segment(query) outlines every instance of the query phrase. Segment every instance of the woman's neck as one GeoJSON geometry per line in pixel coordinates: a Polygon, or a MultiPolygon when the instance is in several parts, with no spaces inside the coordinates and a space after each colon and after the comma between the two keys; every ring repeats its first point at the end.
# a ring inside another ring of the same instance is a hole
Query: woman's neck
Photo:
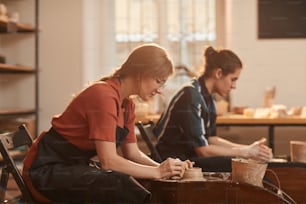
{"type": "Polygon", "coordinates": [[[120,88],[121,92],[121,96],[123,101],[126,97],[127,98],[132,95],[136,94],[136,89],[137,91],[135,84],[135,79],[134,81],[131,77],[128,77],[124,78],[119,78],[120,85],[121,89],[120,88]]]}
{"type": "Polygon", "coordinates": [[[213,86],[214,88],[214,79],[208,78],[204,78],[204,82],[207,89],[210,95],[211,94],[212,94],[214,90],[213,86]]]}

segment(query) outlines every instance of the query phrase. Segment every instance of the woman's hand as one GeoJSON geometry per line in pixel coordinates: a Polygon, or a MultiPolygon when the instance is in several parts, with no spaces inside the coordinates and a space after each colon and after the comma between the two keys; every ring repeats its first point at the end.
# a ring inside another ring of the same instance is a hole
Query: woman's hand
{"type": "Polygon", "coordinates": [[[186,165],[186,169],[188,169],[193,168],[194,162],[191,162],[190,160],[186,160],[184,161],[186,165]]]}
{"type": "Polygon", "coordinates": [[[246,154],[244,154],[246,158],[249,158],[257,160],[266,162],[270,161],[273,157],[272,150],[265,144],[266,142],[266,138],[263,138],[247,146],[242,148],[245,153],[246,154]]]}
{"type": "Polygon", "coordinates": [[[179,159],[168,158],[160,164],[159,168],[160,174],[160,178],[167,179],[171,178],[176,179],[178,179],[182,177],[186,169],[194,167],[192,162],[188,160],[184,161],[182,161],[179,159]]]}

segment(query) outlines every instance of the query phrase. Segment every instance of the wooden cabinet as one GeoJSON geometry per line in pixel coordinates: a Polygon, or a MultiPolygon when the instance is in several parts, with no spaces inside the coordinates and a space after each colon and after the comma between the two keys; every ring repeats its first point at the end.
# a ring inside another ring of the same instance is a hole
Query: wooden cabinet
{"type": "Polygon", "coordinates": [[[6,15],[3,14],[3,10],[0,11],[0,65],[0,131],[5,131],[17,128],[19,123],[28,123],[29,128],[34,137],[36,136],[38,124],[38,112],[39,108],[38,101],[38,41],[38,0],[2,0],[0,3],[7,9],[6,15]]]}

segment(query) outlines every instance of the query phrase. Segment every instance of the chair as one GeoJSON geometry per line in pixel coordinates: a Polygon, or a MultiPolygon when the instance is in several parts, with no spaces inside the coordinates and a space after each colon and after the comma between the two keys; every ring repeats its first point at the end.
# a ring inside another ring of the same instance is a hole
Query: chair
{"type": "Polygon", "coordinates": [[[150,157],[156,161],[158,162],[162,162],[161,156],[160,155],[155,147],[156,141],[157,141],[156,137],[153,132],[153,128],[154,124],[152,121],[150,121],[146,124],[144,124],[140,121],[139,121],[135,123],[140,132],[141,136],[145,142],[150,151],[150,157]]]}
{"type": "Polygon", "coordinates": [[[13,178],[18,186],[19,190],[21,191],[21,195],[13,198],[12,203],[19,203],[19,201],[26,203],[34,203],[34,201],[29,190],[28,189],[14,160],[11,154],[10,155],[10,150],[14,150],[18,147],[26,146],[24,145],[31,146],[32,144],[32,139],[25,125],[20,125],[18,131],[0,134],[0,150],[3,160],[4,166],[2,167],[0,185],[0,203],[11,203],[5,199],[5,194],[6,194],[9,177],[10,174],[12,174],[13,178]]]}

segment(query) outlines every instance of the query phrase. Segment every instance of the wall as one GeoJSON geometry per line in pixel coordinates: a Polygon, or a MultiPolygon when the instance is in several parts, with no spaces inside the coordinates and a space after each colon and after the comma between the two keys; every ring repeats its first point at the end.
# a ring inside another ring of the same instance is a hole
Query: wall
{"type": "Polygon", "coordinates": [[[40,46],[40,74],[39,91],[40,109],[39,132],[50,127],[50,120],[52,115],[59,113],[66,107],[67,103],[71,100],[71,96],[82,88],[82,54],[83,56],[82,41],[83,32],[82,23],[82,0],[67,0],[63,1],[59,0],[41,0],[40,3],[40,46]]]}
{"type": "Polygon", "coordinates": [[[306,105],[306,94],[303,94],[303,90],[306,85],[305,75],[306,59],[303,54],[306,49],[306,39],[268,39],[262,40],[257,38],[257,0],[227,0],[226,3],[226,10],[227,26],[225,35],[226,39],[226,46],[232,49],[240,55],[244,63],[244,69],[238,84],[237,90],[233,91],[233,105],[247,105],[253,107],[257,107],[262,105],[263,94],[266,87],[276,85],[276,99],[275,103],[283,104],[289,107],[300,105],[306,105]]]}
{"type": "MultiPolygon", "coordinates": [[[[306,95],[303,90],[306,86],[305,74],[306,62],[305,56],[306,46],[306,39],[268,39],[262,40],[257,38],[257,0],[225,0],[225,21],[226,29],[223,37],[227,47],[235,51],[241,58],[244,64],[244,68],[241,77],[238,82],[237,89],[232,92],[232,106],[244,105],[252,107],[258,107],[262,105],[264,91],[267,87],[276,85],[276,99],[275,103],[285,105],[289,108],[293,106],[306,105],[306,95]]],[[[275,129],[276,145],[276,155],[289,154],[289,140],[295,139],[306,140],[306,128],[300,127],[296,128],[283,127],[275,129]]],[[[225,130],[220,128],[219,132],[227,137],[236,141],[249,143],[256,138],[265,137],[268,130],[265,128],[232,128],[225,130]]]]}
{"type": "Polygon", "coordinates": [[[83,54],[84,52],[83,61],[83,83],[88,85],[88,82],[96,80],[102,76],[106,76],[112,73],[113,69],[114,69],[113,65],[119,63],[115,61],[114,57],[110,57],[110,53],[116,53],[116,44],[114,40],[109,40],[114,38],[115,34],[115,30],[114,21],[115,21],[114,14],[115,14],[114,10],[115,0],[92,0],[90,1],[83,1],[83,12],[84,10],[83,19],[84,33],[83,40],[83,54]],[[97,72],[99,74],[97,77],[97,72]]]}

